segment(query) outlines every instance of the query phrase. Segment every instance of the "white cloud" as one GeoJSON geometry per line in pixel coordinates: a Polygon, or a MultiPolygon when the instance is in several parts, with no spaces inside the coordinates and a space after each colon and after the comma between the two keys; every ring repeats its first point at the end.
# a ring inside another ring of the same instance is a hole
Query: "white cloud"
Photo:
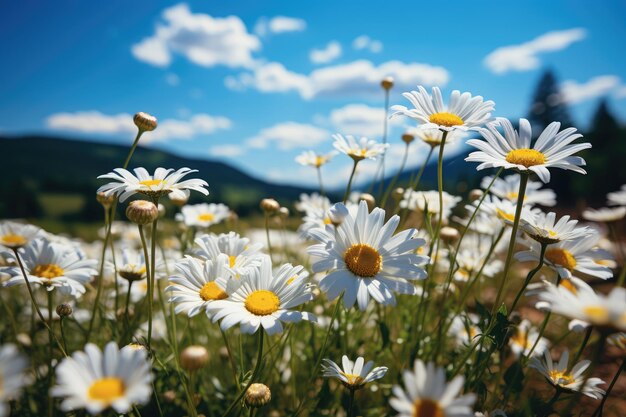
{"type": "MultiPolygon", "coordinates": [[[[383,124],[385,115],[384,108],[371,107],[363,104],[350,104],[343,107],[332,110],[328,118],[334,129],[343,134],[349,134],[357,136],[366,136],[372,138],[378,138],[382,137],[383,129],[383,124]]],[[[402,121],[399,117],[388,121],[396,125],[400,125],[402,121]]]]}
{"type": "Polygon", "coordinates": [[[254,63],[252,53],[260,49],[261,43],[257,37],[249,33],[240,18],[236,16],[217,18],[201,13],[192,13],[186,4],[182,3],[163,10],[162,14],[163,22],[158,24],[153,35],[142,40],[131,48],[132,54],[139,60],[155,66],[166,67],[171,63],[174,54],[180,54],[193,63],[205,67],[212,67],[218,65],[224,65],[230,67],[251,67],[254,63]]]}
{"type": "Polygon", "coordinates": [[[361,50],[365,49],[373,53],[378,53],[382,51],[383,45],[381,41],[372,39],[366,35],[362,35],[356,38],[355,38],[352,44],[353,48],[357,50],[361,50]]]}
{"type": "MultiPolygon", "coordinates": [[[[602,76],[597,76],[583,83],[578,83],[572,80],[568,80],[562,83],[561,90],[562,101],[569,104],[574,104],[589,100],[601,96],[606,95],[617,89],[620,85],[620,78],[613,75],[606,75],[602,76]]],[[[617,90],[617,96],[619,96],[619,90],[617,90]]],[[[621,88],[626,89],[626,86],[621,88]]]]}
{"type": "Polygon", "coordinates": [[[566,48],[573,43],[581,40],[586,37],[586,30],[581,28],[568,29],[570,30],[552,31],[544,34],[530,41],[517,45],[506,46],[498,48],[486,56],[483,63],[493,72],[499,74],[505,73],[509,71],[526,71],[534,69],[540,66],[540,62],[538,54],[548,52],[558,51],[566,48]]]}
{"type": "Polygon", "coordinates": [[[225,79],[226,86],[234,90],[242,90],[248,88],[253,88],[263,92],[281,92],[296,91],[305,99],[316,97],[376,96],[381,94],[380,81],[387,76],[393,76],[395,83],[395,88],[401,90],[411,89],[420,84],[425,85],[446,85],[449,79],[449,73],[445,68],[419,63],[404,63],[400,61],[389,61],[377,66],[367,60],[358,60],[350,63],[324,67],[313,71],[308,76],[289,71],[281,64],[273,62],[258,66],[253,73],[244,73],[235,77],[231,76],[225,79]]]}
{"type": "MultiPolygon", "coordinates": [[[[125,113],[113,115],[108,115],[95,111],[80,111],[72,113],[58,113],[50,115],[46,120],[46,125],[49,129],[94,134],[102,134],[111,135],[126,134],[131,135],[136,133],[136,127],[133,122],[133,116],[125,113]]],[[[141,142],[150,142],[174,139],[190,139],[203,134],[212,134],[219,130],[226,130],[231,128],[232,122],[227,118],[220,116],[213,116],[206,114],[198,114],[191,116],[188,120],[172,119],[160,120],[157,129],[144,135],[141,142]]]]}
{"type": "Polygon", "coordinates": [[[210,156],[215,157],[235,157],[244,154],[246,150],[243,146],[230,144],[226,144],[224,145],[218,145],[212,146],[209,150],[210,156]]]}
{"type": "Polygon", "coordinates": [[[340,57],[342,53],[342,49],[340,43],[336,41],[332,41],[327,44],[325,48],[321,49],[314,49],[310,51],[309,57],[311,61],[316,64],[325,64],[330,62],[340,57]]]}
{"type": "Polygon", "coordinates": [[[255,26],[254,31],[258,36],[266,36],[269,34],[279,34],[283,33],[304,31],[306,28],[306,23],[303,19],[283,16],[277,16],[268,20],[267,18],[260,18],[255,26]]]}
{"type": "Polygon", "coordinates": [[[288,150],[296,148],[309,148],[314,147],[325,141],[329,140],[331,136],[330,132],[312,125],[293,122],[283,122],[261,130],[257,135],[246,140],[246,145],[251,148],[261,149],[266,148],[273,142],[279,150],[288,150]]]}

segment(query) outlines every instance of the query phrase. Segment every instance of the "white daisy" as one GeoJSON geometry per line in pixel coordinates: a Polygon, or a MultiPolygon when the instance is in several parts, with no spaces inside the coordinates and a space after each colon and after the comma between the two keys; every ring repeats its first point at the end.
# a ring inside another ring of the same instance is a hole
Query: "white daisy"
{"type": "Polygon", "coordinates": [[[472,97],[469,92],[460,93],[457,89],[452,92],[448,106],[444,106],[440,88],[432,87],[432,98],[423,86],[418,86],[418,91],[404,92],[403,96],[410,101],[414,108],[409,110],[404,106],[395,105],[391,108],[394,112],[391,117],[401,114],[416,120],[421,124],[421,128],[432,128],[450,131],[456,130],[465,131],[479,127],[488,122],[495,105],[494,101],[484,101],[481,96],[472,97]]]}
{"type": "Polygon", "coordinates": [[[338,153],[334,151],[326,154],[318,154],[315,152],[310,150],[308,151],[303,151],[300,155],[296,156],[295,161],[301,165],[306,166],[310,166],[318,168],[327,163],[338,153]]]}
{"type": "Polygon", "coordinates": [[[622,185],[619,191],[611,192],[607,194],[607,198],[609,205],[611,205],[626,206],[626,184],[622,185]]]}
{"type": "MultiPolygon", "coordinates": [[[[514,223],[517,204],[505,199],[501,199],[492,195],[487,195],[480,206],[479,211],[493,218],[497,218],[507,225],[511,225],[514,223]]],[[[532,218],[534,213],[540,212],[537,208],[533,208],[523,205],[520,218],[532,218]]],[[[471,205],[466,205],[466,209],[471,212],[473,212],[478,204],[479,200],[475,200],[471,205]]]]}
{"type": "Polygon", "coordinates": [[[363,200],[359,206],[356,216],[348,213],[339,227],[330,226],[325,229],[312,229],[309,234],[320,243],[309,247],[308,252],[318,259],[312,266],[313,272],[332,271],[320,281],[320,287],[331,301],[344,292],[344,304],[346,308],[352,307],[357,299],[360,310],[365,310],[371,297],[378,303],[395,305],[394,292],[412,295],[416,294],[416,288],[410,281],[426,278],[426,272],[419,266],[428,263],[428,257],[420,256],[415,253],[426,241],[416,237],[417,233],[415,229],[404,230],[393,237],[399,223],[399,216],[394,215],[385,224],[385,211],[375,207],[370,214],[367,205],[363,200]]]}
{"type": "Polygon", "coordinates": [[[514,356],[519,357],[522,355],[527,356],[530,352],[534,345],[537,345],[533,351],[532,356],[540,356],[549,346],[549,341],[545,338],[540,336],[538,329],[532,325],[529,321],[525,319],[516,327],[514,333],[509,339],[509,345],[514,356]]]}
{"type": "Polygon", "coordinates": [[[311,284],[307,283],[308,272],[301,266],[294,267],[290,264],[283,265],[273,273],[270,259],[265,255],[259,269],[252,269],[249,274],[241,278],[240,286],[226,299],[211,302],[207,307],[209,313],[213,314],[212,321],[216,322],[221,319],[221,329],[226,330],[236,324],[240,324],[241,332],[250,334],[254,333],[261,327],[270,335],[283,332],[282,322],[298,322],[302,320],[316,321],[315,316],[307,312],[290,310],[313,299],[311,284]]]}
{"type": "Polygon", "coordinates": [[[456,281],[467,282],[471,276],[477,273],[482,267],[482,276],[488,277],[492,277],[502,270],[503,264],[499,259],[486,260],[488,255],[493,255],[489,253],[492,243],[492,239],[486,236],[471,233],[465,236],[462,242],[456,257],[457,267],[453,276],[456,281]]]}
{"type": "Polygon", "coordinates": [[[128,413],[134,404],[146,404],[150,397],[152,390],[151,382],[153,378],[150,371],[151,366],[145,349],[141,350],[126,346],[120,350],[115,342],[109,342],[103,352],[95,345],[90,343],[85,346],[85,352],[77,351],[70,357],[63,359],[56,369],[56,385],[51,390],[52,396],[64,398],[60,406],[63,411],[67,411],[85,408],[91,415],[96,415],[111,407],[118,413],[128,413]]]}
{"type": "MultiPolygon", "coordinates": [[[[537,204],[548,207],[555,206],[557,202],[556,199],[556,193],[550,189],[541,189],[544,183],[530,180],[527,183],[523,203],[526,205],[533,205],[537,204]]],[[[509,175],[503,178],[500,177],[496,178],[491,187],[489,192],[497,197],[511,201],[513,203],[517,203],[520,179],[520,175],[509,175]]],[[[493,176],[485,176],[481,182],[481,188],[486,190],[493,179],[493,176]]]]}
{"type": "Polygon", "coordinates": [[[604,223],[612,222],[620,220],[626,216],[626,206],[622,206],[618,207],[604,207],[597,209],[589,208],[583,211],[582,216],[586,220],[598,222],[606,222],[604,223]]]}
{"type": "Polygon", "coordinates": [[[175,313],[183,312],[192,317],[203,311],[208,314],[207,308],[210,303],[227,298],[229,293],[233,292],[236,286],[232,271],[228,268],[229,260],[226,254],[220,254],[213,260],[202,261],[188,256],[175,264],[176,274],[169,277],[170,286],[165,289],[172,293],[169,302],[175,303],[175,313]]]}
{"type": "Polygon", "coordinates": [[[467,394],[459,396],[464,384],[464,376],[457,376],[451,381],[447,383],[444,369],[436,366],[432,363],[425,364],[420,360],[416,360],[413,371],[405,370],[403,374],[404,390],[398,385],[394,386],[392,391],[394,395],[390,400],[390,405],[399,412],[398,417],[474,417],[473,406],[476,399],[475,394],[467,394]]]}
{"type": "Polygon", "coordinates": [[[579,362],[570,368],[568,365],[569,359],[569,353],[566,349],[561,355],[561,359],[557,362],[553,361],[549,350],[545,350],[544,359],[532,358],[528,366],[537,370],[544,376],[551,385],[570,391],[576,391],[595,399],[600,399],[606,392],[597,386],[606,383],[598,377],[586,378],[582,375],[592,362],[588,360],[584,360],[579,362]]]}
{"type": "Polygon", "coordinates": [[[570,216],[562,216],[555,224],[556,218],[556,213],[552,212],[548,213],[538,212],[534,212],[524,216],[521,219],[520,227],[528,236],[539,243],[550,244],[558,243],[562,241],[578,239],[591,234],[593,232],[586,227],[576,227],[579,221],[575,220],[570,220],[570,216]]]}
{"type": "Polygon", "coordinates": [[[345,137],[340,134],[333,135],[334,141],[333,146],[339,151],[351,157],[356,161],[359,161],[366,158],[374,160],[379,156],[385,153],[390,144],[381,144],[373,140],[362,137],[357,141],[352,135],[346,135],[345,137]]]}
{"type": "Polygon", "coordinates": [[[122,254],[121,263],[116,265],[118,274],[127,281],[139,281],[146,278],[146,266],[143,251],[139,250],[135,250],[129,247],[124,247],[121,252],[122,254]]]}
{"type": "Polygon", "coordinates": [[[569,144],[583,135],[576,133],[576,128],[567,128],[559,133],[560,122],[553,122],[547,126],[531,148],[532,131],[530,123],[524,118],[519,120],[519,132],[514,129],[510,121],[504,118],[497,118],[495,123],[491,123],[479,130],[486,141],[475,139],[468,140],[467,144],[476,147],[480,151],[472,152],[465,160],[469,162],[480,162],[477,171],[485,168],[502,167],[509,169],[514,169],[520,172],[535,172],[543,183],[549,182],[550,178],[549,168],[560,168],[586,174],[585,170],[580,167],[585,165],[584,159],[572,154],[591,147],[590,143],[569,144]],[[497,128],[501,126],[504,131],[504,137],[497,128]]]}
{"type": "Polygon", "coordinates": [[[191,179],[180,181],[184,176],[197,171],[187,168],[182,168],[178,170],[161,168],[160,167],[155,170],[154,175],[150,175],[144,167],[134,168],[135,175],[123,168],[117,168],[112,172],[99,176],[98,179],[110,179],[114,181],[99,187],[98,192],[104,192],[106,196],[113,194],[119,197],[120,202],[124,202],[129,197],[137,193],[143,194],[153,198],[157,198],[169,194],[174,194],[173,197],[182,198],[186,197],[186,190],[193,190],[199,192],[204,195],[208,195],[209,191],[204,188],[208,186],[205,180],[197,179],[191,179]]]}
{"type": "Polygon", "coordinates": [[[230,213],[230,209],[225,204],[205,203],[192,205],[186,205],[181,208],[181,213],[177,215],[177,219],[183,222],[187,227],[196,227],[207,228],[213,225],[220,223],[229,217],[230,213]]]}
{"type": "Polygon", "coordinates": [[[32,225],[20,223],[12,221],[2,221],[0,224],[0,246],[4,246],[10,249],[17,249],[26,246],[27,244],[43,234],[42,229],[32,225]]]}
{"type": "MultiPolygon", "coordinates": [[[[63,294],[68,294],[74,297],[78,297],[85,293],[85,284],[98,273],[95,268],[97,264],[97,260],[83,259],[71,248],[51,243],[44,239],[34,241],[20,254],[29,282],[40,285],[50,291],[56,288],[63,294]]],[[[12,267],[9,272],[13,277],[6,282],[6,286],[20,285],[25,284],[20,267],[12,267]]]]}
{"type": "Polygon", "coordinates": [[[7,417],[10,413],[10,402],[18,399],[24,386],[28,383],[25,371],[28,366],[28,361],[25,355],[19,352],[16,346],[12,344],[0,345],[0,417],[7,417]]]}
{"type": "Polygon", "coordinates": [[[302,193],[299,197],[299,201],[295,203],[295,207],[298,211],[306,213],[313,211],[326,210],[330,208],[331,204],[328,198],[317,193],[308,194],[302,193]]]}
{"type": "Polygon", "coordinates": [[[365,363],[363,357],[358,357],[353,363],[346,355],[342,355],[342,367],[328,359],[324,359],[323,372],[323,377],[337,378],[348,388],[352,390],[357,390],[363,388],[368,383],[383,378],[389,368],[385,367],[379,367],[373,368],[374,363],[372,360],[365,363]]]}
{"type": "Polygon", "coordinates": [[[193,255],[204,260],[211,260],[215,261],[220,254],[224,254],[228,256],[229,262],[228,267],[233,270],[236,275],[244,275],[251,269],[259,268],[263,255],[261,251],[262,245],[250,243],[250,239],[241,236],[233,231],[228,233],[219,235],[209,234],[201,235],[194,241],[198,248],[193,250],[193,255]]]}
{"type": "MultiPolygon", "coordinates": [[[[438,128],[423,128],[421,126],[410,131],[411,134],[413,134],[426,144],[434,148],[441,145],[443,138],[443,131],[438,128]]],[[[464,134],[463,132],[459,131],[450,131],[447,135],[446,140],[446,144],[450,144],[460,139],[464,134]]]]}
{"type": "Polygon", "coordinates": [[[452,321],[448,332],[454,339],[458,347],[469,346],[473,342],[475,337],[479,336],[482,332],[479,326],[479,317],[472,313],[464,315],[455,315],[452,321]]]}
{"type": "MultiPolygon", "coordinates": [[[[429,214],[437,217],[440,211],[439,199],[439,195],[438,191],[417,191],[410,189],[406,189],[403,198],[400,202],[400,207],[410,210],[419,210],[424,213],[427,209],[429,214]]],[[[451,213],[453,208],[463,199],[457,196],[453,196],[444,191],[443,191],[442,196],[444,212],[443,213],[443,218],[447,219],[451,213]]]]}

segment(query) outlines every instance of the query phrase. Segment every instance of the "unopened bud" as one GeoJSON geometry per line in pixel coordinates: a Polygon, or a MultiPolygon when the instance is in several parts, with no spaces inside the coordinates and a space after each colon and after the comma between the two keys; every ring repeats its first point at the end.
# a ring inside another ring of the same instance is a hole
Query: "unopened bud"
{"type": "Polygon", "coordinates": [[[107,196],[104,192],[98,192],[96,195],[96,199],[104,208],[108,208],[112,206],[116,199],[116,197],[113,193],[107,196]]]}
{"type": "Polygon", "coordinates": [[[288,208],[286,207],[281,207],[279,210],[279,214],[281,218],[285,219],[288,218],[290,213],[288,208]]]}
{"type": "Polygon", "coordinates": [[[414,134],[406,133],[402,135],[402,141],[406,143],[407,145],[413,142],[415,138],[414,134]]]}
{"type": "Polygon", "coordinates": [[[404,196],[405,191],[404,188],[400,187],[396,187],[398,188],[395,188],[392,194],[393,199],[396,200],[401,200],[404,196]]]}
{"type": "Polygon", "coordinates": [[[389,90],[393,87],[394,83],[394,81],[393,77],[387,76],[389,77],[385,77],[381,82],[382,89],[389,90]]]}
{"type": "Polygon", "coordinates": [[[199,369],[206,365],[209,359],[209,355],[207,350],[205,347],[197,345],[193,345],[187,347],[181,352],[180,357],[181,368],[191,371],[194,371],[199,369]]]}
{"type": "Polygon", "coordinates": [[[156,129],[158,123],[156,118],[148,113],[143,112],[139,112],[134,115],[133,120],[139,131],[143,132],[148,131],[152,131],[156,129]]]}
{"type": "Polygon", "coordinates": [[[449,244],[450,244],[456,241],[460,236],[458,230],[452,227],[451,227],[445,226],[447,227],[442,227],[440,231],[440,236],[443,241],[449,244]]]}
{"type": "Polygon", "coordinates": [[[484,194],[482,190],[478,189],[474,189],[470,191],[469,196],[469,200],[472,202],[477,200],[480,199],[483,195],[484,194]]]}
{"type": "Polygon", "coordinates": [[[280,204],[274,199],[268,198],[261,200],[260,207],[264,212],[269,213],[273,213],[277,212],[280,208],[280,204]]]}
{"type": "Polygon", "coordinates": [[[261,407],[268,403],[271,399],[271,393],[270,389],[267,385],[260,383],[252,383],[246,392],[244,399],[247,406],[252,407],[261,407]]]}
{"type": "Polygon", "coordinates": [[[72,308],[69,304],[65,303],[61,304],[56,307],[56,312],[59,317],[65,317],[69,316],[73,313],[73,309],[72,308]]]}
{"type": "Polygon", "coordinates": [[[146,200],[136,200],[131,202],[128,206],[126,210],[126,215],[129,220],[139,225],[145,225],[151,223],[158,218],[159,214],[159,210],[155,204],[146,200]]]}
{"type": "Polygon", "coordinates": [[[368,209],[370,212],[376,207],[376,203],[375,198],[374,196],[368,193],[361,193],[359,197],[359,201],[364,201],[367,203],[368,209]]]}
{"type": "Polygon", "coordinates": [[[168,196],[170,200],[175,206],[180,207],[184,206],[187,202],[188,202],[190,193],[188,192],[184,192],[186,193],[172,193],[168,194],[168,196]]]}

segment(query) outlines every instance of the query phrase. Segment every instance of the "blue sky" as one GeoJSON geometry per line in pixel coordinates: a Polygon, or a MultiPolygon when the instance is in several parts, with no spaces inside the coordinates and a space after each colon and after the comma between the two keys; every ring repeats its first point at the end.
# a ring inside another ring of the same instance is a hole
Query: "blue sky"
{"type": "MultiPolygon", "coordinates": [[[[193,157],[223,159],[259,177],[290,183],[316,183],[313,173],[293,161],[302,150],[330,151],[334,132],[381,138],[383,93],[377,83],[387,74],[397,79],[389,104],[407,104],[400,94],[418,85],[440,85],[446,95],[455,88],[495,100],[497,116],[517,117],[526,115],[533,89],[544,67],[553,68],[564,86],[565,95],[578,126],[584,129],[600,97],[609,97],[612,108],[623,122],[626,118],[626,55],[621,53],[626,35],[626,1],[537,1],[422,2],[317,1],[313,2],[275,1],[189,1],[185,2],[125,1],[92,2],[63,0],[6,2],[0,7],[0,55],[4,64],[0,68],[0,132],[12,134],[34,132],[129,144],[133,136],[130,115],[140,110],[154,114],[161,121],[158,130],[145,136],[146,144],[193,157]]],[[[329,184],[343,184],[351,162],[338,156],[325,169],[329,184]]],[[[397,164],[402,148],[398,136],[412,124],[405,119],[392,123],[390,165],[397,164]]],[[[417,165],[425,153],[423,148],[415,148],[409,164],[417,165]]]]}

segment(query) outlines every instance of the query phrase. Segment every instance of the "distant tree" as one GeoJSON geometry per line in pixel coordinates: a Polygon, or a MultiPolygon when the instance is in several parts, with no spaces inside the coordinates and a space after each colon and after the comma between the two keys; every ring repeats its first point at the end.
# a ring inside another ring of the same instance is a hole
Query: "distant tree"
{"type": "Polygon", "coordinates": [[[558,81],[552,70],[547,69],[543,74],[539,81],[535,90],[530,108],[528,117],[533,126],[537,126],[537,132],[539,132],[553,121],[561,122],[563,127],[571,126],[572,124],[568,109],[566,105],[563,101],[558,81]]]}

